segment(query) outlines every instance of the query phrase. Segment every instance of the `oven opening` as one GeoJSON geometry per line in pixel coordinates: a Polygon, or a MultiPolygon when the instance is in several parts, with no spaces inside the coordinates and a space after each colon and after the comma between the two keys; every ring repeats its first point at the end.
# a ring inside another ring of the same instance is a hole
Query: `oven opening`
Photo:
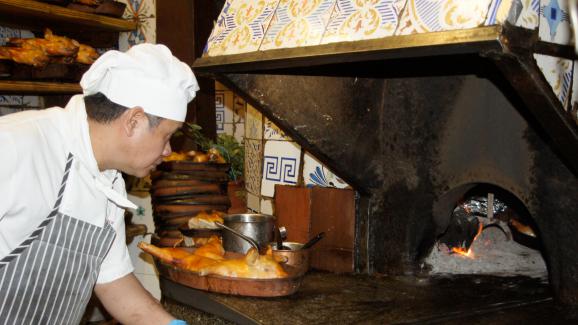
{"type": "Polygon", "coordinates": [[[440,220],[444,226],[430,252],[421,265],[423,270],[431,274],[481,274],[505,276],[527,276],[547,280],[547,268],[543,255],[539,233],[526,207],[511,193],[501,188],[488,184],[476,184],[468,190],[454,203],[445,220],[440,220]]]}

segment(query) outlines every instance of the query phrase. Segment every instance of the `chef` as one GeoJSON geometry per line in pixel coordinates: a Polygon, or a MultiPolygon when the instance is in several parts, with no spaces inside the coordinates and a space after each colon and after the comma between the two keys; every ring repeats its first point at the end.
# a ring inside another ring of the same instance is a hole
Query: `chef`
{"type": "Polygon", "coordinates": [[[173,317],[144,289],[133,274],[133,269],[125,242],[124,209],[137,207],[128,200],[121,172],[140,177],[145,176],[171,152],[169,140],[185,119],[187,105],[194,97],[199,88],[191,69],[172,55],[165,45],[139,44],[124,53],[115,50],[104,53],[83,76],[80,83],[84,94],[72,97],[64,109],[57,107],[42,110],[21,112],[0,117],[0,324],[78,324],[93,291],[113,317],[123,324],[185,324],[173,317]]]}

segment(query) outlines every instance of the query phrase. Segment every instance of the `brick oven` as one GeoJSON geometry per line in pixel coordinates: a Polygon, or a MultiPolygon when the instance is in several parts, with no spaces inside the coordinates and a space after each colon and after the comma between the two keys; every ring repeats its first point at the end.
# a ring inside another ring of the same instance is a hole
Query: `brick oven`
{"type": "Polygon", "coordinates": [[[355,188],[359,195],[356,208],[355,265],[357,272],[372,274],[404,274],[422,272],[423,262],[452,221],[452,212],[461,199],[477,189],[490,188],[504,194],[510,204],[515,205],[536,233],[547,267],[549,282],[556,300],[564,306],[578,307],[578,220],[575,215],[578,210],[578,137],[575,110],[560,102],[537,65],[533,55],[537,53],[573,60],[575,56],[572,47],[540,41],[537,32],[506,24],[424,34],[391,36],[386,38],[198,58],[194,65],[195,72],[212,76],[238,93],[355,188]]]}

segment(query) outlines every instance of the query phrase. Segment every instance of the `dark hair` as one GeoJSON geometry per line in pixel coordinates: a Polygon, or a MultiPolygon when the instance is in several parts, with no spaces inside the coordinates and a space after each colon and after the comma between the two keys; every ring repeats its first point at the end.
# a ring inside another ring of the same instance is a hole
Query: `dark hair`
{"type": "MultiPolygon", "coordinates": [[[[115,103],[111,101],[102,93],[99,92],[95,94],[84,96],[86,111],[88,117],[96,122],[105,124],[113,121],[120,117],[129,108],[115,103]]],[[[150,128],[154,128],[159,125],[163,118],[145,113],[148,119],[149,125],[150,128]]]]}

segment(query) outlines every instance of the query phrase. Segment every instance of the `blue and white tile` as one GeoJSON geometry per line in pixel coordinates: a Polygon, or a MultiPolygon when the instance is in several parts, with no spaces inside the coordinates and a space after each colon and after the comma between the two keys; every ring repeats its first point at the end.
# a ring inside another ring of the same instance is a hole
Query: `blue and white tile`
{"type": "Polygon", "coordinates": [[[261,210],[261,204],[260,206],[261,201],[260,196],[254,194],[249,192],[247,192],[247,208],[248,208],[256,212],[260,212],[261,210]]]}
{"type": "Polygon", "coordinates": [[[303,176],[304,182],[307,187],[317,186],[326,187],[345,188],[350,187],[347,183],[337,176],[330,170],[321,163],[314,157],[310,153],[305,152],[304,157],[303,176]]]}
{"type": "Polygon", "coordinates": [[[292,139],[288,136],[275,124],[270,120],[266,117],[264,123],[263,137],[264,139],[269,140],[275,140],[292,141],[292,139]]]}
{"type": "Polygon", "coordinates": [[[573,67],[573,61],[568,60],[555,57],[537,54],[533,54],[541,71],[552,88],[553,92],[563,105],[566,106],[572,81],[573,67]]]}
{"type": "Polygon", "coordinates": [[[251,105],[247,104],[246,118],[245,127],[245,137],[248,139],[254,139],[259,140],[263,138],[263,117],[261,113],[251,105]]]}
{"type": "MultiPolygon", "coordinates": [[[[573,75],[572,88],[570,106],[568,109],[571,110],[575,108],[573,107],[578,107],[578,61],[574,61],[573,71],[573,75]]],[[[575,120],[574,121],[578,122],[578,115],[575,115],[571,117],[575,120]]],[[[578,114],[578,111],[575,111],[574,114],[578,114]]]]}
{"type": "Polygon", "coordinates": [[[123,14],[123,19],[134,19],[135,17],[139,19],[152,18],[156,18],[156,0],[115,0],[122,3],[124,3],[127,5],[124,13],[123,14]]]}
{"type": "Polygon", "coordinates": [[[156,43],[156,18],[145,18],[140,20],[139,26],[136,30],[128,32],[120,32],[119,35],[118,47],[120,51],[126,51],[131,47],[137,44],[146,43],[156,43]]]}
{"type": "Polygon", "coordinates": [[[217,134],[221,134],[234,135],[234,124],[232,123],[222,123],[221,125],[217,124],[217,134]]]}
{"type": "Polygon", "coordinates": [[[337,0],[336,4],[320,44],[323,44],[345,41],[353,41],[367,39],[381,38],[393,35],[397,27],[399,16],[405,4],[405,0],[387,0],[365,1],[337,0]]]}
{"type": "Polygon", "coordinates": [[[263,175],[261,189],[261,195],[272,197],[274,196],[274,185],[279,184],[296,185],[298,181],[300,167],[301,147],[294,142],[286,141],[266,141],[265,146],[263,160],[263,175]]]}
{"type": "Polygon", "coordinates": [[[541,0],[540,5],[540,15],[539,34],[539,38],[543,41],[561,44],[570,44],[572,38],[572,34],[569,19],[568,2],[564,0],[541,0]]]}
{"type": "Polygon", "coordinates": [[[318,0],[312,1],[290,0],[280,2],[275,13],[259,49],[261,51],[270,49],[287,48],[316,45],[320,44],[324,32],[335,6],[336,0],[318,0]]]}
{"type": "Polygon", "coordinates": [[[406,35],[418,33],[472,28],[484,25],[492,0],[472,0],[468,1],[458,0],[408,0],[401,16],[398,28],[394,35],[406,35]]]}
{"type": "Polygon", "coordinates": [[[260,213],[272,215],[274,215],[274,203],[273,199],[267,198],[263,198],[261,199],[260,208],[260,213]]]}
{"type": "Polygon", "coordinates": [[[234,54],[257,51],[260,46],[271,21],[278,4],[280,0],[266,0],[262,1],[242,0],[227,1],[224,6],[206,46],[206,52],[211,56],[234,54]]]}
{"type": "Polygon", "coordinates": [[[22,109],[30,109],[43,108],[44,106],[43,102],[42,97],[36,96],[9,95],[8,95],[0,95],[0,106],[11,107],[22,109]]]}
{"type": "Polygon", "coordinates": [[[245,158],[244,173],[245,183],[246,189],[250,192],[254,194],[261,194],[262,171],[263,151],[263,145],[261,140],[255,140],[245,139],[244,143],[245,149],[245,158]]]}
{"type": "Polygon", "coordinates": [[[7,39],[12,38],[30,38],[34,37],[34,34],[30,31],[29,30],[17,29],[8,27],[0,26],[0,46],[2,46],[6,44],[7,39]]]}
{"type": "Polygon", "coordinates": [[[486,25],[492,25],[496,23],[503,24],[507,22],[513,25],[529,29],[537,29],[540,23],[540,0],[494,0],[490,9],[486,25]],[[496,8],[498,4],[500,8],[496,8]]]}

